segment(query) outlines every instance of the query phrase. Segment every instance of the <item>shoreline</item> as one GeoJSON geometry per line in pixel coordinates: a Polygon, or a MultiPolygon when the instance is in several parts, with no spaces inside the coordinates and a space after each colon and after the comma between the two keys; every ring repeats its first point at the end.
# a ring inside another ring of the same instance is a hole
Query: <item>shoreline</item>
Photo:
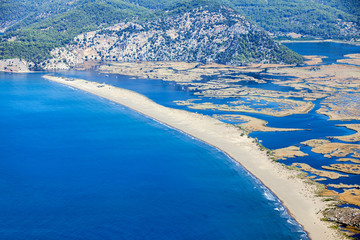
{"type": "Polygon", "coordinates": [[[299,172],[288,170],[285,166],[271,161],[264,151],[260,151],[254,140],[245,136],[241,136],[242,131],[234,126],[219,121],[211,117],[176,109],[167,108],[154,102],[146,97],[133,91],[123,89],[104,84],[78,79],[69,79],[50,76],[43,76],[48,80],[76,88],[120,104],[153,119],[178,130],[210,145],[220,150],[234,160],[239,163],[273,193],[282,203],[287,208],[288,212],[303,228],[308,234],[311,239],[341,239],[340,233],[329,228],[331,224],[320,220],[322,216],[319,212],[327,207],[327,203],[322,201],[321,198],[315,196],[316,187],[296,177],[299,172]]]}
{"type": "Polygon", "coordinates": [[[353,42],[342,40],[323,39],[315,39],[313,40],[279,40],[276,42],[285,43],[309,43],[326,42],[330,42],[337,43],[348,44],[358,46],[360,46],[360,42],[353,42]]]}

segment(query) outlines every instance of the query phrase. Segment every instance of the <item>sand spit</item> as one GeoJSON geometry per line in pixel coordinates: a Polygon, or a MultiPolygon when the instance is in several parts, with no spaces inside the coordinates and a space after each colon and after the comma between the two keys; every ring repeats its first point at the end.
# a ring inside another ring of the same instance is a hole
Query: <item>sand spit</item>
{"type": "MultiPolygon", "coordinates": [[[[164,81],[171,81],[193,92],[196,96],[203,98],[230,99],[223,104],[215,104],[211,102],[177,101],[177,105],[184,105],[189,108],[227,111],[259,113],[274,116],[287,116],[293,114],[301,114],[306,113],[312,109],[314,105],[313,101],[321,98],[321,107],[316,113],[327,115],[332,120],[353,120],[360,119],[360,86],[359,82],[360,76],[360,66],[356,66],[340,64],[308,66],[302,67],[262,64],[239,67],[216,64],[208,64],[177,62],[136,62],[134,63],[114,63],[100,66],[100,71],[104,73],[112,73],[148,79],[160,79],[164,81]],[[293,88],[299,91],[285,91],[264,89],[244,86],[240,82],[245,82],[261,84],[269,80],[278,85],[293,88]]],[[[307,56],[310,64],[319,64],[323,56],[307,56]]],[[[358,55],[346,55],[350,57],[358,57],[358,55]]]]}
{"type": "Polygon", "coordinates": [[[317,113],[329,116],[330,120],[360,120],[360,107],[359,102],[360,96],[359,91],[360,87],[359,83],[360,75],[360,67],[341,64],[333,64],[331,65],[312,66],[289,68],[276,68],[268,69],[267,74],[274,75],[274,83],[283,86],[293,87],[294,88],[303,91],[311,91],[314,95],[310,98],[306,98],[309,100],[321,99],[321,108],[317,110],[317,113]],[[284,81],[282,79],[276,80],[275,76],[280,76],[284,76],[291,77],[291,79],[284,81]]]}
{"type": "Polygon", "coordinates": [[[213,117],[220,120],[237,121],[242,121],[246,122],[238,125],[250,132],[257,131],[266,132],[287,131],[299,131],[304,130],[306,129],[288,128],[279,128],[271,127],[267,126],[268,122],[264,120],[244,115],[230,114],[221,114],[223,115],[218,114],[214,114],[213,117]]]}
{"type": "Polygon", "coordinates": [[[360,174],[360,165],[356,164],[332,164],[329,166],[322,166],[323,169],[331,170],[336,171],[353,174],[360,174]]]}
{"type": "Polygon", "coordinates": [[[360,124],[343,124],[339,125],[335,125],[338,126],[342,126],[355,131],[357,132],[351,135],[343,136],[338,136],[333,138],[335,138],[342,141],[353,142],[355,142],[360,141],[360,124]]]}
{"type": "Polygon", "coordinates": [[[360,120],[360,92],[352,92],[354,93],[343,91],[345,92],[338,92],[333,95],[328,97],[321,101],[322,107],[316,111],[317,113],[326,115],[332,120],[339,120],[343,121],[352,120],[360,120]]]}
{"type": "Polygon", "coordinates": [[[328,171],[324,171],[313,168],[307,164],[303,163],[294,163],[290,166],[297,167],[305,171],[307,171],[318,176],[323,177],[329,178],[332,179],[337,179],[341,177],[348,177],[348,175],[338,174],[340,173],[328,171]]]}
{"type": "Polygon", "coordinates": [[[345,184],[342,183],[338,184],[329,184],[326,186],[336,188],[338,189],[349,188],[355,188],[360,189],[360,185],[356,184],[345,184]]]}
{"type": "MultiPolygon", "coordinates": [[[[202,80],[203,76],[211,76],[216,75],[222,78],[233,77],[233,74],[241,75],[244,71],[249,72],[258,73],[263,71],[268,68],[274,68],[291,67],[291,65],[269,64],[254,64],[246,66],[235,66],[212,63],[207,64],[182,62],[160,61],[142,61],[140,62],[112,62],[106,65],[101,65],[99,69],[101,72],[106,73],[118,74],[142,78],[149,79],[160,79],[164,81],[173,81],[180,84],[185,83],[191,83],[198,80],[202,80]]],[[[255,80],[257,79],[251,78],[250,80],[255,80]]]]}
{"type": "Polygon", "coordinates": [[[349,162],[356,163],[360,163],[360,160],[351,158],[339,158],[341,159],[337,159],[337,161],[342,162],[349,162]]]}
{"type": "Polygon", "coordinates": [[[360,145],[356,144],[347,144],[343,143],[331,142],[327,140],[319,139],[312,139],[301,143],[304,145],[312,147],[311,151],[317,153],[323,154],[325,158],[326,156],[327,158],[336,157],[346,157],[350,155],[351,157],[360,158],[360,145]]]}
{"type": "Polygon", "coordinates": [[[341,239],[342,237],[340,233],[329,228],[330,223],[324,222],[319,219],[323,216],[320,211],[326,208],[327,204],[319,198],[315,198],[316,186],[296,177],[298,173],[297,171],[291,171],[282,165],[269,160],[265,152],[261,151],[251,138],[245,136],[241,136],[242,132],[238,127],[223,123],[211,117],[189,112],[182,110],[168,108],[155,103],[144,96],[132,91],[126,90],[103,84],[77,79],[67,79],[56,77],[46,76],[47,79],[56,82],[70,86],[99,96],[121,104],[134,110],[193,136],[206,142],[222,150],[242,165],[259,179],[280,198],[293,216],[304,228],[309,234],[312,239],[341,239]]]}
{"type": "Polygon", "coordinates": [[[356,65],[360,65],[360,54],[349,54],[344,56],[348,58],[347,59],[343,59],[337,60],[337,62],[342,63],[352,64],[356,65]]]}
{"type": "Polygon", "coordinates": [[[325,56],[309,55],[305,55],[307,56],[302,56],[305,58],[305,62],[304,63],[308,65],[315,65],[322,64],[323,62],[322,58],[328,58],[325,56]]]}
{"type": "Polygon", "coordinates": [[[300,150],[300,147],[296,146],[289,146],[289,147],[273,150],[273,154],[274,154],[276,158],[284,160],[288,158],[293,158],[298,157],[307,156],[309,155],[305,153],[300,150]]]}
{"type": "Polygon", "coordinates": [[[273,116],[282,117],[294,114],[305,114],[309,112],[314,106],[314,104],[310,102],[299,101],[288,99],[277,99],[264,97],[250,96],[246,99],[251,101],[240,100],[232,101],[228,102],[232,105],[224,104],[216,104],[209,102],[196,103],[192,100],[184,100],[174,101],[177,105],[186,106],[191,109],[208,110],[215,110],[229,112],[239,112],[258,113],[273,116]],[[272,107],[273,103],[279,106],[276,108],[272,107]],[[252,101],[253,103],[251,107],[249,104],[252,101]],[[262,101],[266,101],[265,105],[262,101]]]}
{"type": "Polygon", "coordinates": [[[147,79],[159,79],[174,82],[183,88],[193,92],[194,95],[203,98],[230,99],[219,105],[212,102],[200,103],[193,99],[189,99],[184,101],[174,101],[176,104],[186,106],[193,109],[203,109],[240,112],[247,112],[260,113],[275,116],[285,116],[293,114],[302,114],[310,111],[314,105],[311,101],[329,96],[321,92],[293,91],[277,91],[243,86],[242,83],[250,83],[262,84],[267,82],[260,76],[268,70],[266,69],[289,67],[285,65],[265,64],[256,64],[241,67],[217,64],[207,64],[179,62],[135,62],[133,63],[114,63],[100,66],[99,72],[125,75],[147,79]]]}
{"type": "Polygon", "coordinates": [[[356,188],[352,188],[354,189],[343,190],[343,192],[342,193],[338,193],[335,191],[331,190],[327,190],[322,193],[322,196],[329,196],[334,197],[341,201],[358,206],[360,206],[360,190],[356,188]]]}

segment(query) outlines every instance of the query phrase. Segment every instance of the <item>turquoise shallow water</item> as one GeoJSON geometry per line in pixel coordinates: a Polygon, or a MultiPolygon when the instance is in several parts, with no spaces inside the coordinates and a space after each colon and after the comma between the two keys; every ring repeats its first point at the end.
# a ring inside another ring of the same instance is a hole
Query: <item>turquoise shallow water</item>
{"type": "Polygon", "coordinates": [[[41,79],[41,74],[0,74],[0,239],[307,239],[306,235],[288,214],[278,200],[252,176],[221,152],[201,142],[116,104],[92,95],[41,79]]]}

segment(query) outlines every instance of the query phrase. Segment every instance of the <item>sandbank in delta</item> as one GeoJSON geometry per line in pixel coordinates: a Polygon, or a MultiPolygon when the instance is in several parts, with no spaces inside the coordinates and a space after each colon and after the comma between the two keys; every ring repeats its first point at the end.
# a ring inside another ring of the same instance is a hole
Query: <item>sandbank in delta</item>
{"type": "Polygon", "coordinates": [[[298,173],[297,171],[291,171],[282,165],[271,161],[264,151],[260,151],[254,140],[246,136],[242,136],[242,131],[236,127],[219,121],[211,117],[176,109],[172,109],[158,104],[138,93],[104,84],[77,79],[71,79],[49,76],[45,76],[46,79],[85,91],[121,104],[149,117],[188,134],[205,142],[225,152],[233,159],[238,162],[267,186],[274,194],[278,196],[290,213],[304,228],[308,232],[311,239],[342,239],[342,234],[329,228],[331,224],[327,222],[321,221],[322,214],[319,212],[327,207],[327,203],[320,198],[315,197],[316,186],[296,177],[298,173]]]}
{"type": "Polygon", "coordinates": [[[225,115],[227,114],[214,114],[213,117],[220,120],[235,121],[244,121],[244,123],[238,124],[238,125],[244,129],[249,132],[258,131],[265,132],[282,131],[280,132],[287,131],[285,132],[292,131],[301,131],[306,129],[290,128],[283,128],[271,127],[267,126],[268,122],[264,120],[253,117],[248,116],[244,115],[232,114],[225,115]]]}

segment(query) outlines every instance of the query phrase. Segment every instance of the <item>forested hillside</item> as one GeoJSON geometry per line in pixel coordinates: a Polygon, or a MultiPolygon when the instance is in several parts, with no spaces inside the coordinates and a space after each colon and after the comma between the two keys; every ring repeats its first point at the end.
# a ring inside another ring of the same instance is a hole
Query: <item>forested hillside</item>
{"type": "Polygon", "coordinates": [[[358,38],[360,34],[359,27],[359,15],[355,15],[358,10],[350,10],[360,3],[359,2],[351,7],[351,3],[358,0],[317,0],[313,1],[305,0],[294,0],[290,1],[284,0],[229,0],[246,16],[254,21],[268,31],[273,33],[278,36],[285,35],[289,33],[295,33],[307,37],[333,38],[338,39],[347,39],[358,38]]]}
{"type": "MultiPolygon", "coordinates": [[[[0,58],[10,58],[17,57],[36,62],[40,62],[48,58],[50,50],[70,43],[74,37],[82,33],[94,30],[112,25],[126,19],[146,17],[150,16],[150,11],[145,8],[141,7],[119,0],[109,0],[105,1],[91,0],[93,1],[80,0],[71,8],[59,14],[55,14],[40,22],[36,22],[17,30],[11,31],[3,36],[0,45],[0,58]]],[[[34,16],[32,15],[20,21],[17,25],[26,25],[25,21],[34,16]]],[[[65,1],[59,0],[60,3],[65,1]]],[[[13,28],[17,27],[14,24],[13,28]]]]}
{"type": "MultiPolygon", "coordinates": [[[[1,23],[0,28],[6,32],[0,38],[0,59],[19,58],[34,62],[37,64],[49,58],[51,50],[71,44],[77,35],[87,32],[102,29],[124,21],[129,21],[140,24],[145,21],[153,21],[169,14],[169,9],[173,9],[173,13],[186,12],[188,7],[197,7],[206,4],[206,0],[189,1],[177,0],[76,0],[69,1],[62,0],[3,0],[0,6],[2,15],[0,15],[1,23]]],[[[360,36],[359,19],[359,0],[291,0],[214,0],[214,2],[233,9],[276,37],[285,38],[293,37],[314,38],[314,37],[356,40],[360,36]]]]}
{"type": "Polygon", "coordinates": [[[1,3],[0,26],[0,31],[2,32],[6,30],[8,31],[12,31],[20,28],[43,20],[50,17],[69,10],[73,8],[77,5],[78,0],[69,1],[65,0],[2,0],[1,3]]]}
{"type": "Polygon", "coordinates": [[[65,48],[61,48],[52,52],[53,58],[41,64],[43,68],[49,69],[77,65],[89,61],[163,61],[214,62],[224,64],[240,65],[252,63],[275,63],[302,64],[302,57],[272,40],[267,33],[248,21],[234,10],[214,2],[204,1],[194,1],[185,3],[179,3],[165,11],[159,18],[138,22],[124,22],[103,30],[88,33],[77,36],[74,42],[65,48]]]}
{"type": "MultiPolygon", "coordinates": [[[[289,33],[296,33],[308,38],[314,38],[315,37],[324,38],[347,39],[358,38],[360,34],[360,0],[291,0],[293,1],[285,0],[219,0],[217,1],[234,8],[242,13],[246,17],[255,22],[266,30],[278,36],[285,36],[289,33]]],[[[163,0],[154,1],[148,0],[127,0],[127,1],[152,9],[166,8],[170,2],[178,2],[178,0],[171,0],[167,1],[163,0]]]]}
{"type": "MultiPolygon", "coordinates": [[[[249,19],[255,22],[266,30],[277,35],[282,36],[293,32],[308,37],[349,39],[359,37],[360,19],[360,0],[294,0],[290,1],[286,0],[216,0],[220,3],[236,9],[249,19]]],[[[182,0],[89,0],[74,0],[70,1],[64,0],[4,0],[1,4],[2,15],[0,15],[0,30],[13,31],[42,21],[46,19],[74,9],[78,11],[91,7],[90,5],[104,5],[116,8],[138,10],[140,9],[135,6],[142,6],[142,10],[146,9],[155,12],[166,8],[182,0]]],[[[113,9],[108,14],[113,14],[113,9]]]]}
{"type": "Polygon", "coordinates": [[[355,15],[356,16],[359,22],[360,12],[360,1],[358,0],[316,0],[316,2],[326,5],[330,6],[348,13],[351,14],[355,15]]]}

